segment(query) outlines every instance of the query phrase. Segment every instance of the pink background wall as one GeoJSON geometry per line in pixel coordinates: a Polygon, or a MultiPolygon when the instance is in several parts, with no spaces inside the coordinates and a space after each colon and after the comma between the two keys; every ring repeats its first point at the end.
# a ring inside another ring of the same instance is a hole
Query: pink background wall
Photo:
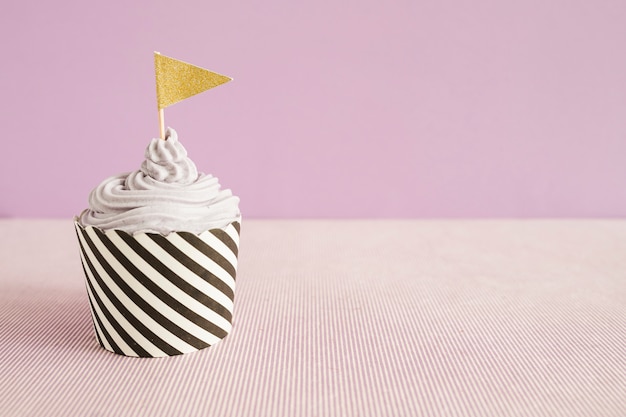
{"type": "Polygon", "coordinates": [[[0,216],[70,217],[85,207],[89,190],[107,175],[138,168],[148,139],[158,134],[152,54],[153,50],[232,76],[235,81],[167,109],[165,122],[175,128],[199,167],[216,175],[242,198],[242,209],[247,217],[599,217],[626,216],[626,2],[621,0],[337,1],[333,0],[233,2],[226,1],[94,2],[60,0],[55,2],[11,2],[2,6],[0,25],[2,59],[0,85],[3,155],[0,167],[0,216]]]}

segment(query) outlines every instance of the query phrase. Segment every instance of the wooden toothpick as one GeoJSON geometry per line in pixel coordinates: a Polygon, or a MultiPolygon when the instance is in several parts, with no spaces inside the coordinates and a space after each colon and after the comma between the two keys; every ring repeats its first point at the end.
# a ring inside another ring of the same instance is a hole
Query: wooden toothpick
{"type": "Polygon", "coordinates": [[[165,133],[164,114],[164,109],[159,109],[159,113],[158,111],[159,116],[159,120],[160,138],[164,140],[165,140],[165,133]]]}

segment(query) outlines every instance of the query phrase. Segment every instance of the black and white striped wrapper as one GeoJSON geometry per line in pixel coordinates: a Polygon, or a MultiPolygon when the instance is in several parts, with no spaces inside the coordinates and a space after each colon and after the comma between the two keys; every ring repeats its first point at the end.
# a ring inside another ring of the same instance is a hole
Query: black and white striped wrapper
{"type": "Polygon", "coordinates": [[[140,357],[163,357],[193,352],[216,344],[231,331],[239,239],[240,223],[235,221],[222,229],[212,229],[198,235],[187,232],[173,232],[166,236],[153,233],[139,233],[134,235],[118,230],[103,230],[90,226],[84,227],[75,221],[91,312],[97,340],[103,348],[122,355],[140,357]]]}

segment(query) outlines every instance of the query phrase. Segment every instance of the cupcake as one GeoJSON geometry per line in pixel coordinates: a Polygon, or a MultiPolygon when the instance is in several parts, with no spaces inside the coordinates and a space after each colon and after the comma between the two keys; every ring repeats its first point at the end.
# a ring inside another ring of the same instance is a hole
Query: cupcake
{"type": "Polygon", "coordinates": [[[148,357],[170,356],[193,352],[216,344],[231,331],[241,215],[239,209],[239,198],[221,187],[216,177],[199,172],[171,127],[162,139],[153,139],[148,146],[140,169],[108,178],[95,188],[89,196],[89,207],[74,219],[97,342],[105,349],[125,356],[148,357]]]}

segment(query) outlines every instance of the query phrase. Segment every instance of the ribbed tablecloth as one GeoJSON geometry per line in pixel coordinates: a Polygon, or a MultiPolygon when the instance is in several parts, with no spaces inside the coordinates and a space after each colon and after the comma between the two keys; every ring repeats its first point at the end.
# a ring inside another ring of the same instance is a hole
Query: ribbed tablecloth
{"type": "Polygon", "coordinates": [[[127,358],[107,352],[96,345],[75,233],[70,220],[0,220],[0,416],[577,416],[626,416],[626,220],[453,220],[243,221],[233,331],[221,343],[196,353],[164,359],[127,358]]]}

